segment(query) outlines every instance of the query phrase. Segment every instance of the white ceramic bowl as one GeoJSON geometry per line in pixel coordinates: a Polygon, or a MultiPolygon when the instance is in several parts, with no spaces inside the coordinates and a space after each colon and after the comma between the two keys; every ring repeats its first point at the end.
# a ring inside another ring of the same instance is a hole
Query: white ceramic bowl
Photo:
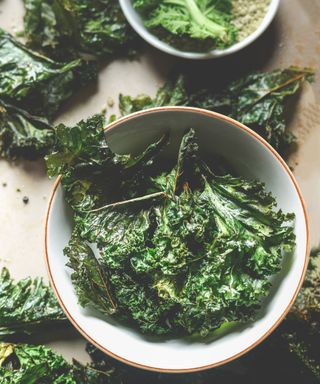
{"type": "Polygon", "coordinates": [[[251,44],[254,41],[266,30],[274,18],[279,7],[280,0],[270,0],[269,8],[263,20],[257,29],[253,33],[243,40],[225,49],[216,49],[205,53],[183,51],[176,48],[161,40],[155,35],[150,32],[144,25],[143,21],[138,12],[132,7],[132,0],[119,0],[120,5],[127,20],[134,30],[148,43],[158,49],[166,53],[179,57],[187,59],[206,59],[222,57],[237,52],[251,44]]]}
{"type": "Polygon", "coordinates": [[[295,222],[296,248],[294,254],[284,258],[282,270],[274,278],[271,294],[264,302],[256,320],[233,328],[209,342],[193,341],[188,338],[179,338],[162,341],[155,341],[142,335],[137,331],[112,322],[95,312],[80,307],[70,277],[70,271],[66,266],[66,258],[63,254],[63,248],[67,245],[72,229],[72,217],[63,197],[63,192],[58,178],[50,200],[47,214],[45,236],[46,260],[52,285],[63,309],[75,327],[90,341],[108,354],[122,361],[138,367],[156,371],[177,372],[195,371],[212,367],[231,361],[254,347],[270,334],[281,321],[293,303],[303,280],[308,258],[308,222],[302,197],[294,177],[286,164],[273,148],[258,135],[248,128],[225,116],[201,109],[184,107],[163,107],[143,111],[121,118],[107,127],[106,134],[107,140],[111,148],[118,153],[132,153],[142,149],[166,131],[170,131],[171,143],[166,155],[176,154],[179,139],[185,130],[192,127],[196,130],[201,152],[207,155],[221,155],[226,157],[240,175],[256,178],[266,183],[266,187],[276,197],[280,207],[286,212],[294,212],[296,216],[295,222]]]}

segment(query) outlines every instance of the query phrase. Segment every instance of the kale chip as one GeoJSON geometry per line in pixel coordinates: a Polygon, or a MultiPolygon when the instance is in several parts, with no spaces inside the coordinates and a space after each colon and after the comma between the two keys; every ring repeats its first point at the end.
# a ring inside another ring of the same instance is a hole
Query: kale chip
{"type": "Polygon", "coordinates": [[[229,175],[216,175],[200,156],[194,129],[187,132],[182,139],[175,164],[162,160],[161,154],[169,139],[166,135],[136,156],[114,154],[105,142],[102,119],[96,116],[85,122],[62,130],[56,153],[47,157],[48,168],[51,176],[62,171],[62,182],[67,200],[73,209],[75,226],[71,241],[65,252],[69,259],[68,266],[73,269],[72,278],[80,303],[85,306],[91,305],[105,314],[130,321],[146,333],[158,335],[180,333],[207,335],[225,323],[252,319],[260,306],[262,298],[268,296],[270,285],[269,277],[279,271],[284,250],[290,252],[296,243],[291,222],[294,217],[275,210],[276,202],[260,182],[229,175]],[[95,243],[99,251],[95,253],[90,245],[95,243]]]}
{"type": "Polygon", "coordinates": [[[26,11],[24,19],[24,33],[30,46],[45,53],[54,58],[75,57],[82,53],[88,53],[99,57],[104,56],[111,58],[118,55],[133,55],[140,44],[140,39],[131,28],[123,15],[119,4],[117,0],[95,0],[91,1],[83,0],[24,0],[25,7],[26,11]]]}
{"type": "MultiPolygon", "coordinates": [[[[72,363],[67,362],[64,358],[47,347],[42,345],[13,344],[9,343],[0,343],[0,375],[2,384],[76,384],[107,384],[111,383],[116,384],[121,384],[113,368],[105,361],[99,364],[99,369],[97,369],[98,363],[94,363],[83,365],[74,360],[72,363]]],[[[88,349],[89,355],[93,355],[92,349],[88,349]]]]}
{"type": "Polygon", "coordinates": [[[88,84],[96,79],[96,67],[79,59],[66,63],[56,62],[35,52],[28,49],[3,30],[0,30],[0,98],[5,101],[27,110],[30,113],[48,117],[53,117],[66,100],[79,88],[88,84]]]}
{"type": "Polygon", "coordinates": [[[181,75],[166,82],[164,86],[160,88],[154,100],[147,95],[139,95],[134,98],[129,96],[119,95],[119,102],[120,112],[124,115],[143,109],[159,106],[172,105],[184,105],[202,108],[218,112],[229,116],[248,126],[262,136],[277,150],[283,154],[288,152],[294,140],[294,136],[287,128],[287,111],[288,101],[295,95],[306,81],[312,81],[314,71],[308,68],[290,67],[289,68],[276,70],[270,72],[252,73],[231,83],[221,90],[203,89],[194,90],[189,85],[189,79],[181,75]]]}
{"type": "Polygon", "coordinates": [[[33,160],[43,156],[52,150],[55,142],[55,133],[53,127],[51,126],[46,118],[32,115],[26,111],[9,104],[5,103],[0,100],[0,156],[8,159],[23,158],[33,160]]]}
{"type": "Polygon", "coordinates": [[[64,324],[67,320],[63,312],[55,298],[50,286],[44,284],[43,280],[39,278],[34,279],[28,278],[16,281],[11,278],[8,270],[4,267],[0,274],[0,340],[8,337],[34,334],[44,330],[53,325],[64,324]]]}
{"type": "Polygon", "coordinates": [[[31,159],[42,157],[53,149],[55,141],[55,136],[51,121],[63,104],[79,89],[95,81],[97,76],[96,66],[79,59],[66,63],[56,62],[27,48],[16,40],[12,36],[0,29],[0,155],[10,159],[20,157],[31,159]]]}

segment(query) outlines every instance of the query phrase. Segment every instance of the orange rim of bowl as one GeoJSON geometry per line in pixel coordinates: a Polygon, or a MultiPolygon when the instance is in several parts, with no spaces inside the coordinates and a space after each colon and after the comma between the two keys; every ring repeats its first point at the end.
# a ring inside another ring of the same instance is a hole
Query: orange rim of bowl
{"type": "Polygon", "coordinates": [[[269,330],[257,340],[245,349],[235,355],[214,363],[199,367],[179,369],[163,368],[158,368],[142,364],[128,360],[110,351],[90,336],[87,333],[76,321],[68,310],[61,297],[57,288],[51,271],[48,253],[48,223],[54,197],[61,180],[62,176],[58,176],[53,188],[48,205],[45,222],[45,259],[50,281],[56,296],[60,304],[71,323],[82,335],[94,345],[108,355],[122,362],[138,368],[150,371],[165,373],[189,373],[213,368],[230,362],[245,354],[258,345],[264,340],[277,328],[291,308],[302,285],[308,264],[309,256],[310,239],[309,232],[309,223],[305,203],[300,189],[293,174],[286,163],[274,148],[264,139],[254,131],[237,121],[219,113],[199,108],[191,107],[180,107],[169,106],[165,107],[157,107],[139,111],[123,117],[107,125],[104,131],[109,131],[124,122],[141,115],[146,114],[150,114],[163,111],[186,111],[193,112],[212,117],[225,121],[244,131],[264,145],[277,159],[289,176],[297,192],[303,209],[306,231],[306,248],[304,265],[299,282],[289,303],[282,314],[269,330]]]}

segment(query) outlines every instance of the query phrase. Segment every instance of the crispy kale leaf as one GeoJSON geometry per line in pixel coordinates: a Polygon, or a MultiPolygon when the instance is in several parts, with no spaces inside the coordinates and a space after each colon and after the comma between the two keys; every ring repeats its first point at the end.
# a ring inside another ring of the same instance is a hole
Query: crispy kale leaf
{"type": "Polygon", "coordinates": [[[301,289],[293,307],[290,314],[294,315],[297,319],[305,320],[312,324],[316,321],[320,321],[320,293],[319,289],[320,285],[320,250],[316,248],[311,251],[311,254],[308,268],[303,286],[301,289]]]}
{"type": "Polygon", "coordinates": [[[49,177],[62,173],[70,167],[77,168],[81,172],[87,165],[92,160],[98,168],[108,162],[110,150],[106,145],[103,130],[105,122],[104,114],[97,114],[85,121],[81,121],[75,127],[67,127],[63,124],[58,125],[56,128],[56,142],[55,151],[49,155],[47,164],[49,177]]]}
{"type": "Polygon", "coordinates": [[[69,259],[68,266],[74,270],[71,277],[75,287],[80,304],[84,307],[90,305],[104,313],[108,314],[112,314],[116,311],[116,306],[110,293],[110,286],[108,274],[103,269],[89,245],[81,240],[77,234],[75,233],[72,237],[67,248],[65,249],[65,253],[68,254],[69,259]]]}
{"type": "Polygon", "coordinates": [[[285,107],[289,97],[296,94],[304,82],[312,80],[313,70],[305,68],[291,67],[281,70],[277,70],[267,73],[259,73],[251,74],[230,84],[226,89],[216,95],[210,95],[206,91],[198,93],[193,99],[193,105],[203,108],[217,111],[228,115],[253,129],[268,141],[273,147],[282,152],[292,143],[293,137],[291,133],[286,130],[285,107]]]}
{"type": "Polygon", "coordinates": [[[221,1],[213,0],[181,0],[177,1],[171,0],[166,0],[161,2],[146,0],[133,0],[133,6],[143,17],[145,26],[150,29],[162,39],[182,50],[188,50],[207,51],[214,48],[224,48],[229,46],[236,41],[236,30],[231,22],[232,0],[226,0],[221,1]]]}
{"type": "Polygon", "coordinates": [[[70,366],[61,356],[56,354],[49,349],[43,346],[31,346],[22,344],[18,345],[2,343],[0,345],[0,375],[4,384],[25,383],[36,383],[40,382],[45,383],[52,383],[56,384],[61,383],[76,383],[70,374],[70,366]]]}
{"type": "Polygon", "coordinates": [[[154,99],[144,95],[140,95],[135,98],[120,95],[119,100],[120,111],[124,115],[139,110],[156,106],[173,105],[182,105],[193,106],[215,111],[225,114],[248,126],[263,137],[276,149],[282,153],[287,152],[295,137],[287,130],[286,115],[288,102],[299,90],[305,81],[311,81],[314,71],[309,69],[294,67],[289,68],[270,72],[251,74],[235,81],[220,91],[208,89],[192,90],[187,79],[181,75],[176,78],[167,82],[158,92],[154,99]]]}
{"type": "Polygon", "coordinates": [[[288,342],[289,351],[296,356],[298,360],[302,365],[305,371],[307,372],[309,371],[318,382],[320,379],[320,361],[316,341],[312,341],[312,337],[319,341],[319,335],[315,335],[309,330],[301,335],[301,329],[296,332],[292,331],[292,332],[285,333],[281,336],[288,342]]]}
{"type": "Polygon", "coordinates": [[[158,107],[169,105],[189,105],[189,101],[190,95],[187,89],[186,80],[184,76],[180,75],[173,79],[168,80],[158,91],[155,98],[142,94],[134,98],[128,95],[119,94],[119,107],[121,115],[127,115],[134,112],[145,109],[149,108],[158,107]]]}
{"type": "Polygon", "coordinates": [[[79,59],[66,63],[55,62],[28,49],[2,30],[0,30],[0,153],[2,157],[13,159],[19,157],[30,159],[35,159],[43,156],[52,150],[55,140],[55,133],[50,121],[59,109],[72,95],[77,89],[88,84],[96,79],[96,67],[79,59]]]}
{"type": "Polygon", "coordinates": [[[26,111],[24,110],[5,103],[0,100],[0,156],[8,159],[23,158],[32,160],[37,158],[42,157],[52,149],[54,145],[55,139],[54,129],[45,118],[31,115],[26,111]]]}
{"type": "Polygon", "coordinates": [[[44,330],[47,326],[66,322],[66,318],[62,310],[56,300],[50,287],[44,284],[43,280],[39,278],[34,279],[28,278],[16,281],[11,278],[8,270],[3,268],[0,275],[0,340],[11,335],[17,335],[38,333],[41,329],[44,330]]]}
{"type": "Polygon", "coordinates": [[[131,55],[134,54],[140,40],[127,22],[121,11],[119,4],[117,0],[92,0],[94,1],[80,0],[71,1],[67,0],[24,0],[26,11],[24,19],[25,34],[31,47],[41,50],[55,58],[78,56],[80,52],[89,53],[98,56],[113,56],[121,54],[131,55]]]}
{"type": "Polygon", "coordinates": [[[165,136],[136,156],[120,155],[112,153],[104,139],[101,121],[95,117],[87,122],[63,130],[59,150],[47,158],[48,167],[51,175],[62,171],[62,180],[67,200],[73,209],[75,228],[71,241],[65,252],[69,258],[69,266],[74,270],[72,278],[81,305],[92,306],[104,313],[132,321],[148,334],[163,334],[175,332],[199,333],[205,335],[217,328],[224,322],[244,321],[253,317],[260,304],[261,299],[268,294],[270,285],[268,277],[279,271],[283,251],[291,250],[295,240],[291,225],[287,224],[293,217],[274,210],[275,202],[272,196],[266,193],[261,183],[227,175],[217,177],[200,157],[194,131],[190,131],[183,137],[175,165],[162,161],[161,152],[166,142],[165,136]],[[99,251],[92,249],[90,244],[95,244],[99,251]]]}
{"type": "Polygon", "coordinates": [[[319,292],[320,274],[320,254],[319,249],[314,249],[311,253],[309,264],[305,280],[294,305],[286,319],[282,328],[281,337],[287,345],[291,354],[295,356],[297,360],[306,376],[308,375],[314,378],[318,382],[320,379],[320,363],[319,350],[320,334],[319,330],[320,322],[320,296],[319,292]]]}
{"type": "Polygon", "coordinates": [[[77,89],[93,81],[96,77],[95,67],[79,59],[66,63],[55,62],[28,49],[17,41],[11,36],[2,30],[0,30],[0,99],[26,110],[30,113],[48,117],[53,117],[54,115],[62,105],[77,89]]]}
{"type": "Polygon", "coordinates": [[[83,365],[76,361],[71,364],[67,362],[64,358],[47,347],[41,345],[37,346],[22,344],[18,344],[0,343],[0,375],[2,384],[85,384],[97,384],[120,383],[114,373],[114,368],[109,366],[107,362],[99,363],[99,370],[93,365],[83,365]]]}

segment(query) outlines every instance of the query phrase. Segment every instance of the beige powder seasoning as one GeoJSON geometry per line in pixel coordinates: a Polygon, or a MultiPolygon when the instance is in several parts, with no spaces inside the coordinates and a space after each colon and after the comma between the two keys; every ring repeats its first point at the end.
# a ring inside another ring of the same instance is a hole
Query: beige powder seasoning
{"type": "Polygon", "coordinates": [[[255,31],[259,26],[263,20],[267,12],[268,8],[270,4],[270,0],[234,0],[233,2],[232,21],[238,31],[237,40],[241,41],[247,37],[255,31]]]}

